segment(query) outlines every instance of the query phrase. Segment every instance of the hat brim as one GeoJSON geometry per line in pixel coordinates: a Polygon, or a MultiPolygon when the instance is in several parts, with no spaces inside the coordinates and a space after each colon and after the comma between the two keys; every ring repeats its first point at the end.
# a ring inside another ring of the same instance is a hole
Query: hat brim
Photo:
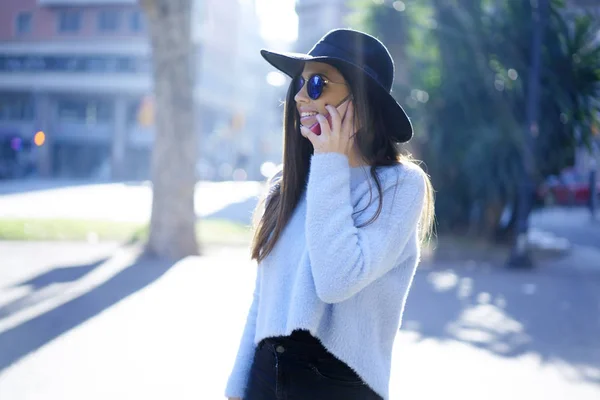
{"type": "Polygon", "coordinates": [[[301,53],[285,52],[276,52],[263,49],[260,52],[263,58],[271,65],[291,78],[298,76],[303,71],[304,65],[308,61],[329,63],[336,66],[340,63],[363,74],[367,77],[368,81],[378,94],[381,100],[381,110],[384,117],[384,124],[394,140],[400,143],[408,142],[413,137],[413,129],[411,121],[404,109],[398,103],[387,89],[380,85],[379,82],[361,67],[338,57],[324,56],[313,56],[301,53]]]}

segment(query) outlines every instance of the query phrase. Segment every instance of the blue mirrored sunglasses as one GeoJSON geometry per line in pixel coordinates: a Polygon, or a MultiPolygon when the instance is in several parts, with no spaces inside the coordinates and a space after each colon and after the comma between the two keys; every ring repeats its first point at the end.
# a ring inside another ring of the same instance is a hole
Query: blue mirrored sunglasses
{"type": "Polygon", "coordinates": [[[296,77],[294,81],[294,86],[296,95],[301,91],[305,84],[307,85],[307,94],[312,100],[316,100],[322,95],[324,88],[327,84],[346,84],[344,83],[332,82],[323,76],[319,74],[313,74],[306,80],[301,75],[296,77]]]}

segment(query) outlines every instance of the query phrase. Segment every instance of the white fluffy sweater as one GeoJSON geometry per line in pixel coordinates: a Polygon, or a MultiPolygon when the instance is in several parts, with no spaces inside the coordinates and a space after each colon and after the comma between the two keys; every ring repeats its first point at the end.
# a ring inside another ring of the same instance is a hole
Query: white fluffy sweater
{"type": "Polygon", "coordinates": [[[418,234],[418,223],[424,204],[426,187],[422,171],[410,165],[386,167],[379,170],[383,192],[383,207],[378,218],[370,225],[358,227],[373,216],[378,207],[378,191],[366,167],[349,168],[347,156],[336,153],[323,153],[312,156],[306,191],[272,252],[258,267],[255,291],[238,352],[226,389],[227,397],[243,397],[256,345],[264,338],[289,334],[296,329],[306,329],[319,339],[328,350],[351,367],[374,390],[385,399],[389,398],[389,385],[393,342],[401,323],[404,306],[420,256],[418,234]]]}

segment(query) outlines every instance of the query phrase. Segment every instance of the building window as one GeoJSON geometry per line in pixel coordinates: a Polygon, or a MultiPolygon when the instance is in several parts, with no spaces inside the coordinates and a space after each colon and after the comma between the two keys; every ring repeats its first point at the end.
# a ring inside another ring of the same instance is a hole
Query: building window
{"type": "Polygon", "coordinates": [[[112,119],[112,110],[111,105],[108,101],[98,100],[74,99],[62,99],[57,102],[57,108],[58,118],[60,122],[83,123],[91,125],[99,123],[109,123],[112,119]]]}
{"type": "Polygon", "coordinates": [[[16,21],[16,31],[17,35],[22,35],[30,33],[32,28],[32,12],[21,12],[17,14],[16,21]]]}
{"type": "Polygon", "coordinates": [[[144,30],[145,28],[145,23],[143,15],[140,11],[135,11],[130,14],[129,26],[130,24],[130,30],[133,32],[140,32],[144,30]]]}
{"type": "Polygon", "coordinates": [[[78,32],[81,28],[81,12],[73,10],[62,10],[58,12],[58,32],[63,33],[69,33],[78,32]]]}
{"type": "Polygon", "coordinates": [[[12,95],[4,94],[0,96],[0,121],[30,121],[34,119],[34,106],[33,97],[30,95],[10,94],[12,95]]]}
{"type": "Polygon", "coordinates": [[[93,73],[147,73],[151,71],[151,66],[149,58],[130,57],[113,55],[99,56],[34,56],[36,55],[25,56],[0,55],[0,71],[17,72],[27,71],[31,72],[36,71],[50,71],[71,72],[75,71],[93,73]]]}
{"type": "Polygon", "coordinates": [[[105,32],[114,32],[119,29],[120,15],[117,10],[102,10],[98,15],[98,30],[105,32]]]}

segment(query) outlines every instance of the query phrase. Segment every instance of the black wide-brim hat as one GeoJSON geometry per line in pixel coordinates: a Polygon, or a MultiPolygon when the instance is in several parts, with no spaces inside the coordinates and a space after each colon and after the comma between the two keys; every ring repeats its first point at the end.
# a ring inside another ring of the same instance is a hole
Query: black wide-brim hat
{"type": "Polygon", "coordinates": [[[263,49],[260,54],[273,66],[293,79],[302,73],[306,61],[324,62],[339,68],[342,72],[347,71],[365,76],[367,84],[380,95],[381,103],[381,110],[387,132],[394,141],[402,143],[410,140],[413,135],[413,127],[407,114],[391,94],[394,77],[394,62],[389,52],[383,43],[374,37],[359,31],[348,29],[336,29],[329,32],[319,40],[307,54],[286,52],[276,52],[263,49]]]}

